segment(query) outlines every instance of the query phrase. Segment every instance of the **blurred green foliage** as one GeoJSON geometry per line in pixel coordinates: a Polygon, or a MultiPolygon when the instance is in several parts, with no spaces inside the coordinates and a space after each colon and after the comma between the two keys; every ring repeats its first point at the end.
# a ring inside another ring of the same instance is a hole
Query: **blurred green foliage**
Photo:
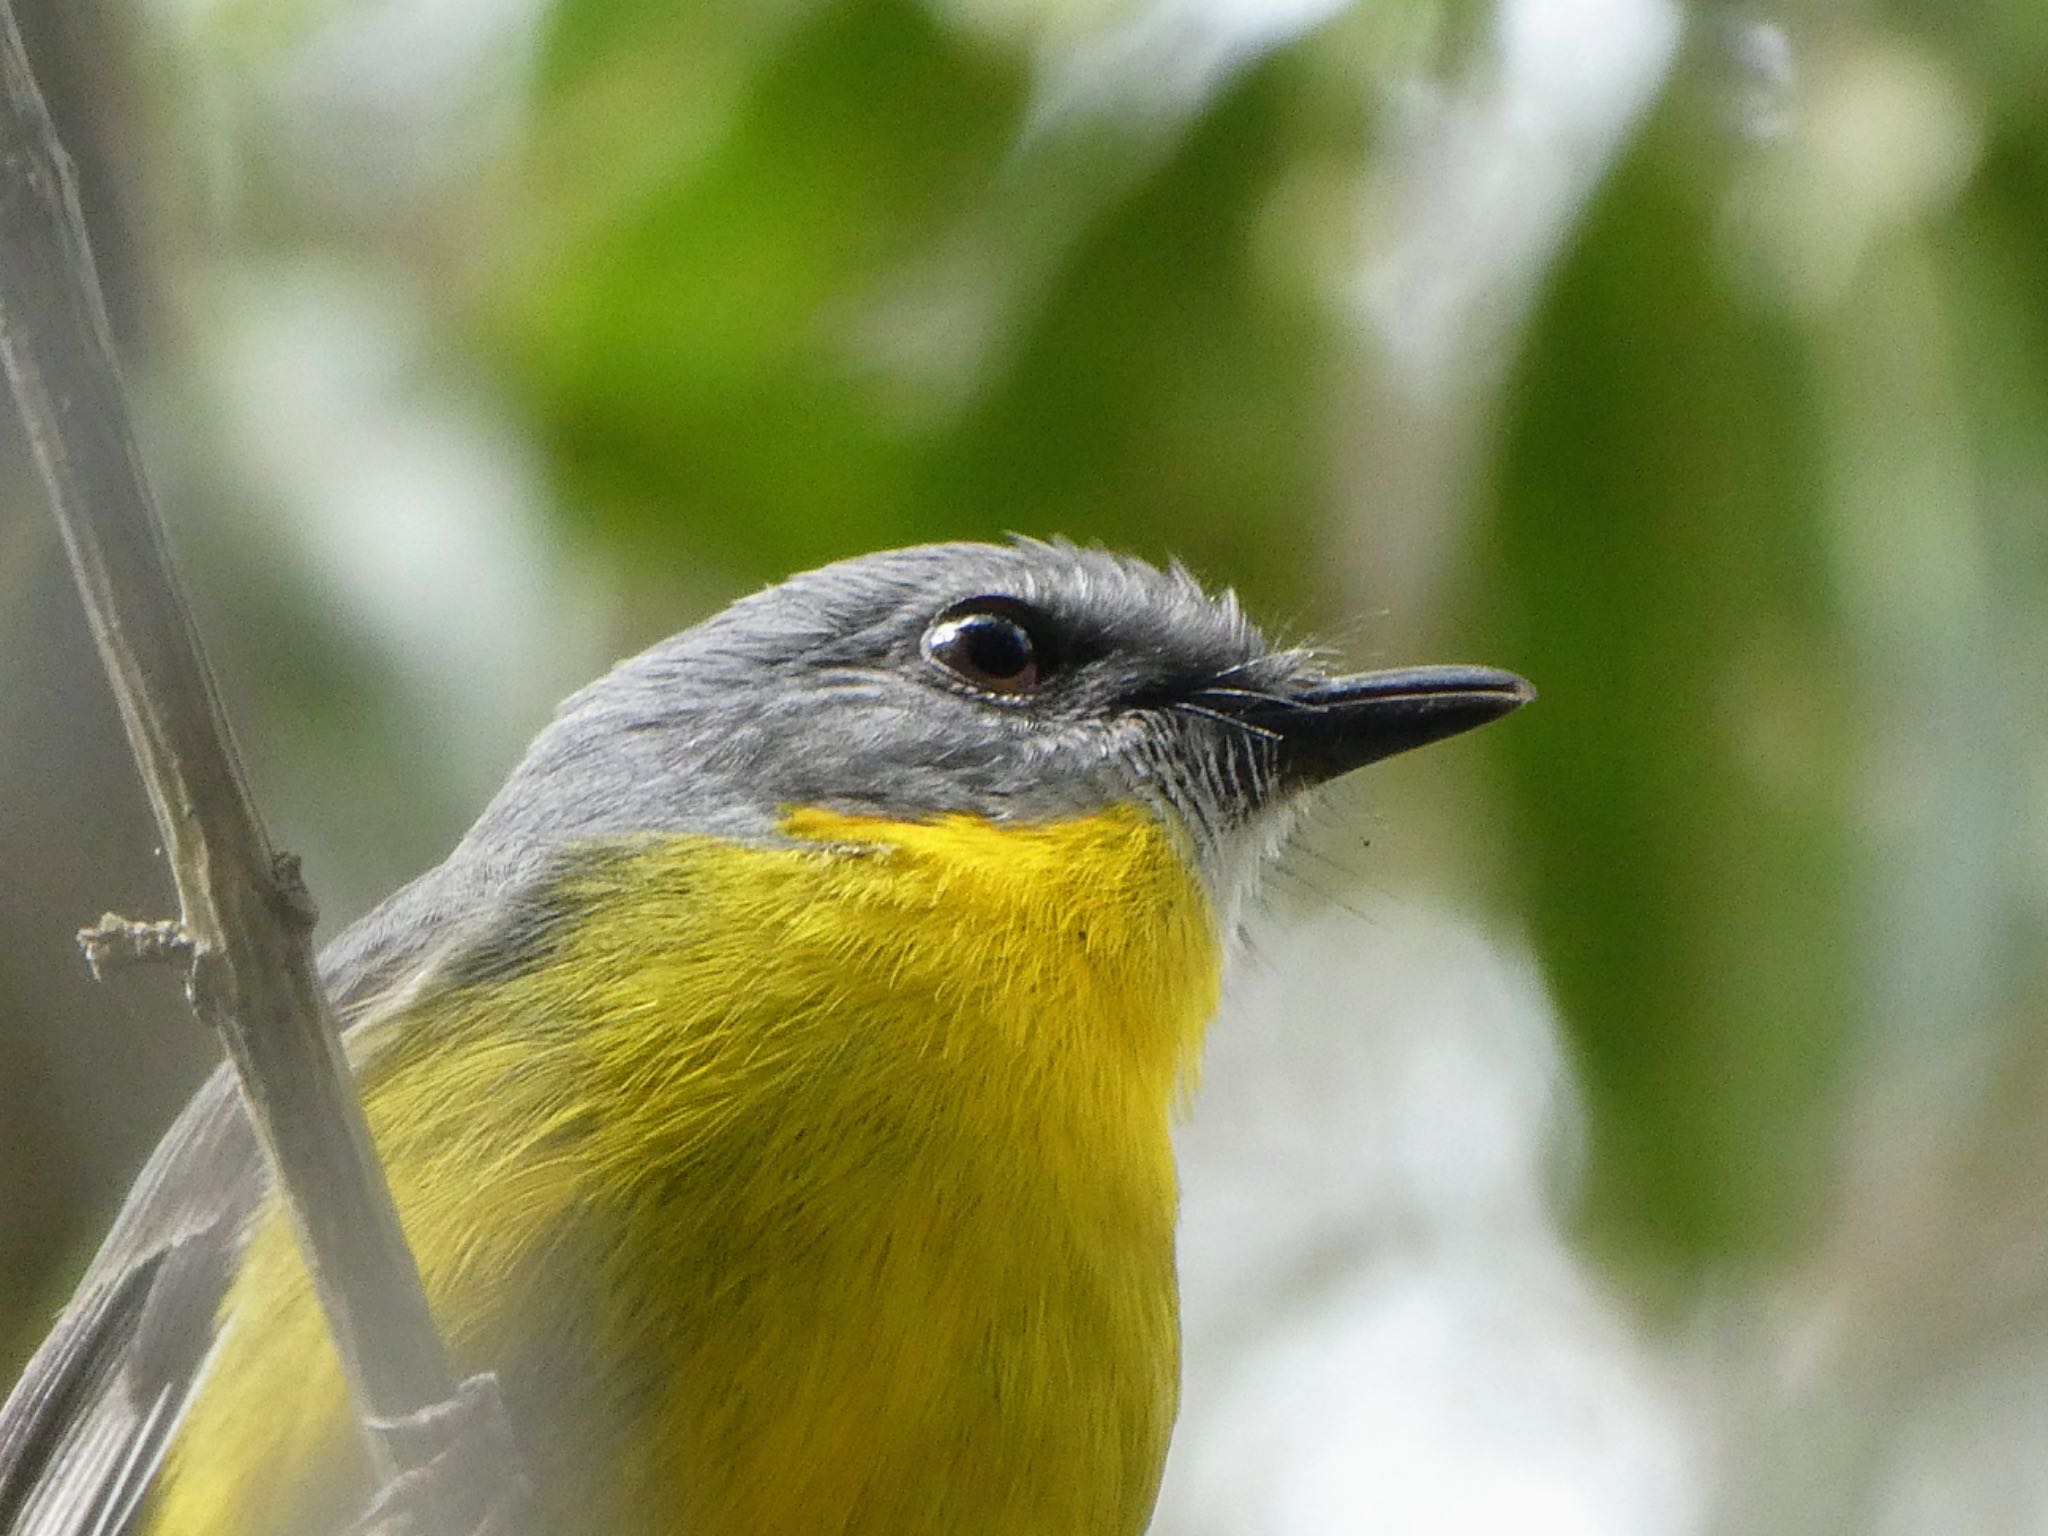
{"type": "Polygon", "coordinates": [[[735,29],[693,12],[651,23],[640,7],[571,0],[557,9],[515,226],[488,288],[481,333],[501,354],[561,477],[561,503],[601,537],[680,560],[708,553],[761,578],[869,546],[1057,528],[1186,558],[1266,596],[1293,596],[1312,570],[1296,544],[1271,538],[1313,503],[1324,430],[1309,317],[1262,286],[1255,223],[1279,170],[1297,65],[1281,60],[1231,83],[1155,163],[1131,166],[1127,191],[1078,210],[1053,205],[1041,154],[1087,184],[1147,154],[1130,127],[1107,122],[1101,139],[1039,149],[1016,140],[1029,97],[1024,63],[903,0],[802,11],[760,53],[733,58],[735,29]],[[901,376],[884,330],[946,326],[989,330],[940,401],[901,376]],[[1017,241],[1020,265],[1033,265],[1047,223],[1071,243],[1034,293],[1010,294],[1001,268],[974,268],[974,240],[1017,241]],[[894,298],[904,269],[969,246],[928,297],[894,298]]]}
{"type": "Polygon", "coordinates": [[[1815,1191],[1784,1175],[1823,1148],[1854,980],[1848,944],[1858,872],[1845,816],[1850,686],[1826,637],[1839,619],[1828,594],[1811,363],[1784,317],[1758,312],[1734,292],[1714,248],[1714,207],[1693,155],[1671,147],[1667,122],[1653,124],[1594,205],[1535,322],[1513,390],[1485,559],[1485,629],[1543,685],[1543,707],[1504,743],[1525,839],[1525,907],[1570,1020],[1595,1108],[1595,1209],[1682,1253],[1735,1249],[1791,1234],[1815,1191]],[[1785,748],[1821,766],[1791,789],[1760,774],[1744,751],[1759,729],[1790,732],[1785,748]]]}

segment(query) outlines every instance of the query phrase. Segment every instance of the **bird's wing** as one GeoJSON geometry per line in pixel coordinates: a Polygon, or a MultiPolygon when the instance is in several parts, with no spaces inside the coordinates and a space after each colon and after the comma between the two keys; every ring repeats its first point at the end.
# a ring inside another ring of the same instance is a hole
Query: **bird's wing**
{"type": "MultiPolygon", "coordinates": [[[[224,1067],[208,1080],[154,1152],[74,1296],[0,1410],[0,1536],[133,1536],[150,1486],[202,1374],[215,1337],[217,1312],[269,1183],[264,1160],[232,1080],[224,1067]]],[[[350,1055],[359,1071],[378,1049],[379,1021],[392,1017],[443,962],[466,949],[464,934],[492,931],[476,919],[490,906],[481,896],[493,883],[486,869],[444,867],[402,891],[340,937],[323,958],[323,982],[350,1032],[350,1055]]]]}
{"type": "Polygon", "coordinates": [[[212,1344],[215,1315],[249,1218],[265,1186],[257,1143],[225,1070],[208,1081],[155,1152],[78,1292],[0,1410],[0,1530],[12,1536],[121,1536],[133,1527],[133,1518],[212,1344]]]}

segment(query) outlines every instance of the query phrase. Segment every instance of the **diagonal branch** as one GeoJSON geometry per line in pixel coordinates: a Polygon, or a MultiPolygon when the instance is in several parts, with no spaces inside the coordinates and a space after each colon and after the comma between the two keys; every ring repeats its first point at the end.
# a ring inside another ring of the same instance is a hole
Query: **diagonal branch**
{"type": "MultiPolygon", "coordinates": [[[[30,70],[9,1],[0,0],[0,352],[164,841],[181,911],[176,927],[102,922],[88,951],[104,958],[150,954],[187,961],[193,1008],[222,1038],[294,1226],[386,1481],[421,1472],[447,1445],[419,1428],[459,1417],[449,1407],[479,1400],[458,1386],[436,1331],[317,978],[310,938],[315,913],[294,861],[273,851],[254,810],[187,607],[170,568],[159,518],[140,460],[69,163],[30,70]]],[[[505,1487],[519,1481],[514,1465],[497,1469],[505,1487]]]]}

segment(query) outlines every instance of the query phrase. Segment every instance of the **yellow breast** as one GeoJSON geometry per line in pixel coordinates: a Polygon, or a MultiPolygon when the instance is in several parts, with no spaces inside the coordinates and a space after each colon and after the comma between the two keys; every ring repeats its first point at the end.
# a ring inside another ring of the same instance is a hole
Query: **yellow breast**
{"type": "MultiPolygon", "coordinates": [[[[1220,953],[1210,907],[1169,834],[1136,810],[1032,826],[957,817],[912,825],[803,809],[787,817],[788,847],[667,838],[592,862],[559,893],[566,920],[545,959],[509,978],[425,997],[366,1087],[371,1118],[438,1314],[466,1368],[498,1368],[549,1501],[550,1530],[626,1536],[951,1536],[1137,1536],[1150,1513],[1178,1382],[1169,1112],[1215,1001],[1220,953]]],[[[156,1536],[305,1531],[316,1511],[361,1497],[362,1481],[333,1359],[281,1221],[260,1228],[222,1313],[226,1336],[168,1466],[156,1536]]]]}

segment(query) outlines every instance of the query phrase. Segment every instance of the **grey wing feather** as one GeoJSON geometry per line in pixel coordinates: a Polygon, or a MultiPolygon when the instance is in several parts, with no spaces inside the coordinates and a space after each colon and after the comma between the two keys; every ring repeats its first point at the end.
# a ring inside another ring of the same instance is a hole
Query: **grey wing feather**
{"type": "Polygon", "coordinates": [[[215,1316],[249,1213],[263,1195],[258,1147],[224,1071],[208,1081],[151,1159],[74,1300],[31,1362],[0,1415],[0,1529],[14,1536],[113,1536],[126,1530],[212,1341],[215,1316]]]}
{"type": "MultiPolygon", "coordinates": [[[[0,1411],[0,1532],[7,1536],[134,1536],[151,1483],[202,1374],[215,1337],[217,1313],[268,1182],[260,1147],[225,1067],[208,1080],[152,1155],[73,1298],[0,1411]]],[[[359,1067],[375,1053],[377,1021],[393,1014],[469,933],[492,931],[475,919],[489,904],[482,895],[509,872],[477,860],[443,867],[417,881],[342,935],[324,956],[323,981],[350,1030],[350,1054],[359,1067]]]]}

